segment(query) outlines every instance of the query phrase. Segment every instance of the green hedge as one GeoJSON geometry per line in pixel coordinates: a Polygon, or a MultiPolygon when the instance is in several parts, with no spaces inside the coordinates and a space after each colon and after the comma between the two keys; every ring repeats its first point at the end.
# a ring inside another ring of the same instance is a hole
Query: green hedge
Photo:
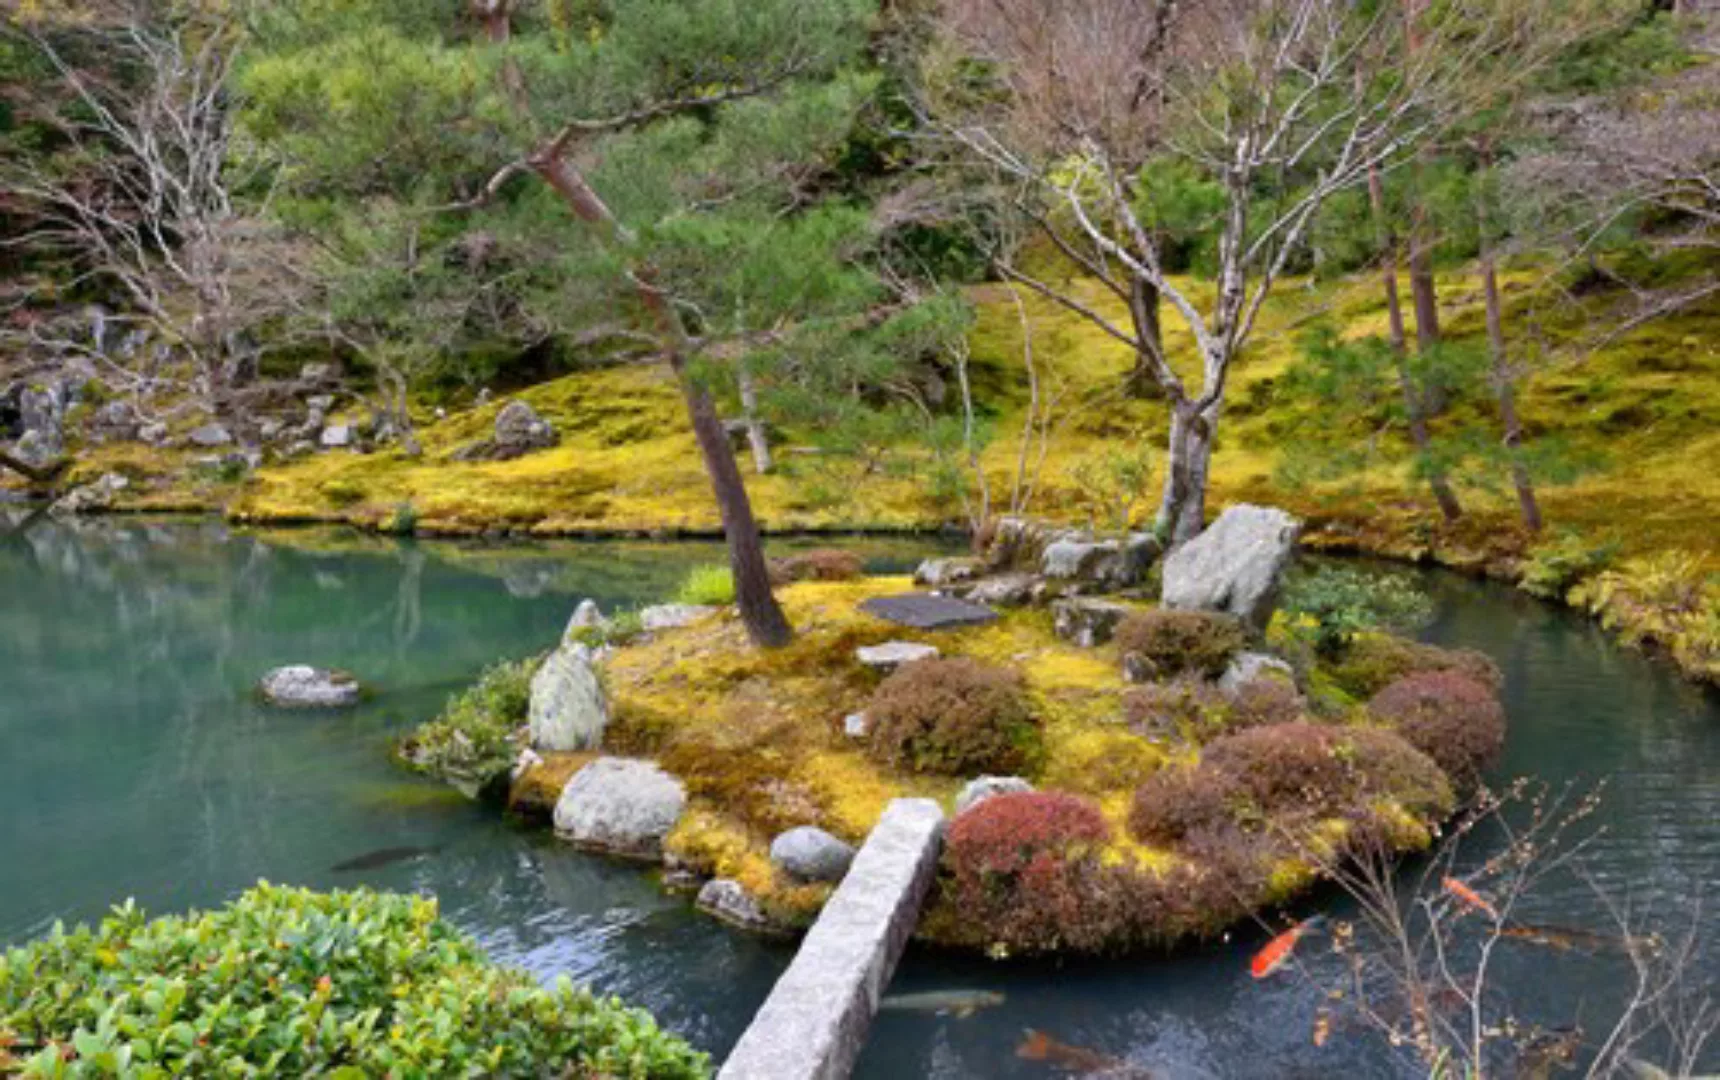
{"type": "Polygon", "coordinates": [[[0,1075],[157,1077],[173,1075],[373,1077],[507,1076],[702,1077],[710,1074],[706,1057],[657,1027],[648,1014],[575,988],[564,979],[545,990],[524,973],[489,964],[471,940],[439,918],[433,898],[361,891],[326,893],[273,886],[264,882],[219,911],[148,920],[131,902],[116,909],[98,928],[62,929],[6,954],[0,969],[0,1075]]]}

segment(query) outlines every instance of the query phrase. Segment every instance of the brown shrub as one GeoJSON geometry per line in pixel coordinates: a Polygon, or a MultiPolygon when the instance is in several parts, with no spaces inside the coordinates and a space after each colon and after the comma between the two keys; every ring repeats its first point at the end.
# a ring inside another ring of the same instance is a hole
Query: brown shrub
{"type": "Polygon", "coordinates": [[[1230,696],[1226,726],[1231,731],[1295,722],[1303,716],[1304,704],[1295,686],[1286,679],[1263,676],[1245,682],[1230,696]]]}
{"type": "Polygon", "coordinates": [[[1163,768],[1136,788],[1129,819],[1130,833],[1144,843],[1165,847],[1177,845],[1192,833],[1233,824],[1238,801],[1242,793],[1236,781],[1227,774],[1213,769],[1198,767],[1163,768]]]}
{"type": "Polygon", "coordinates": [[[1356,728],[1345,731],[1341,752],[1348,753],[1358,777],[1362,796],[1390,798],[1419,820],[1429,823],[1447,818],[1454,810],[1456,802],[1451,782],[1437,762],[1415,747],[1397,732],[1381,728],[1356,728]]]}
{"type": "Polygon", "coordinates": [[[1385,687],[1367,703],[1373,717],[1394,727],[1407,742],[1437,763],[1460,792],[1471,789],[1480,781],[1482,772],[1496,759],[1504,743],[1506,721],[1503,708],[1491,690],[1473,679],[1452,670],[1412,674],[1385,687]]]}
{"type": "Polygon", "coordinates": [[[920,660],[900,668],[881,683],[866,710],[873,726],[868,748],[874,757],[894,767],[941,774],[970,775],[982,772],[1019,772],[1038,757],[1041,731],[1027,708],[1019,675],[965,658],[920,660]]]}
{"type": "Polygon", "coordinates": [[[1356,698],[1370,698],[1392,683],[1411,674],[1446,671],[1460,673],[1496,693],[1503,685],[1503,675],[1497,665],[1483,653],[1468,649],[1447,649],[1382,634],[1357,637],[1341,655],[1329,664],[1327,670],[1333,683],[1356,698]]]}
{"type": "Polygon", "coordinates": [[[1143,684],[1126,692],[1121,702],[1125,722],[1138,734],[1153,738],[1172,736],[1198,741],[1226,726],[1229,703],[1215,685],[1196,675],[1182,675],[1168,682],[1143,684]]]}
{"type": "Polygon", "coordinates": [[[770,559],[769,573],[773,585],[782,585],[802,581],[850,581],[864,576],[864,562],[858,554],[840,549],[821,548],[770,559]]]}
{"type": "Polygon", "coordinates": [[[1203,750],[1200,768],[1226,773],[1261,814],[1271,816],[1292,812],[1331,813],[1347,804],[1357,786],[1346,762],[1337,752],[1338,732],[1333,728],[1303,721],[1244,730],[1213,741],[1203,750]]]}
{"type": "Polygon", "coordinates": [[[1166,678],[1190,671],[1213,679],[1223,673],[1231,658],[1246,645],[1246,634],[1241,624],[1231,617],[1208,612],[1157,609],[1130,615],[1119,624],[1115,635],[1120,655],[1138,657],[1155,677],[1166,678]]]}
{"type": "Polygon", "coordinates": [[[943,857],[946,896],[965,922],[988,941],[1022,953],[1062,950],[1097,951],[1118,943],[1125,933],[1125,909],[1114,889],[1116,879],[1096,855],[1111,833],[1097,807],[1086,801],[1063,793],[1033,792],[994,796],[958,817],[950,827],[943,857]]]}

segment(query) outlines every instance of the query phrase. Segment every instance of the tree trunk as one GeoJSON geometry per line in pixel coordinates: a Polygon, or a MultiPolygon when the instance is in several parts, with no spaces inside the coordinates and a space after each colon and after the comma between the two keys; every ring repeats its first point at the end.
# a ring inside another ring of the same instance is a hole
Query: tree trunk
{"type": "Polygon", "coordinates": [[[1388,310],[1389,339],[1394,359],[1395,372],[1406,411],[1406,420],[1416,452],[1427,462],[1429,484],[1444,519],[1453,522],[1462,516],[1461,506],[1441,467],[1434,463],[1431,456],[1431,441],[1423,413],[1423,402],[1408,369],[1406,332],[1397,280],[1397,243],[1385,215],[1383,184],[1377,168],[1371,168],[1369,174],[1370,203],[1379,233],[1382,275],[1388,310]]]}
{"type": "Polygon", "coordinates": [[[742,359],[737,366],[737,382],[747,437],[754,461],[756,472],[760,475],[768,474],[774,467],[772,452],[765,427],[758,417],[758,406],[756,388],[747,364],[742,359]]]}
{"type": "Polygon", "coordinates": [[[1134,366],[1127,380],[1126,391],[1129,396],[1138,399],[1150,399],[1162,397],[1164,392],[1154,373],[1150,358],[1156,349],[1156,355],[1163,356],[1163,344],[1160,314],[1161,300],[1158,288],[1136,276],[1132,279],[1131,294],[1131,316],[1137,340],[1146,344],[1147,348],[1138,350],[1134,366]]]}
{"type": "MultiPolygon", "coordinates": [[[[1496,260],[1489,232],[1486,200],[1484,194],[1477,202],[1480,237],[1480,261],[1483,280],[1489,348],[1504,441],[1509,456],[1512,478],[1524,524],[1532,532],[1540,532],[1543,521],[1530,474],[1521,449],[1522,431],[1514,400],[1514,378],[1510,370],[1503,324],[1502,306],[1497,278],[1496,260]]],[[[1483,142],[1481,162],[1485,169],[1491,166],[1490,153],[1483,142]]]]}
{"type": "MultiPolygon", "coordinates": [[[[632,274],[640,300],[654,318],[682,392],[724,526],[739,611],[751,641],[765,649],[787,645],[794,633],[773,594],[756,520],[723,423],[710,396],[686,373],[689,349],[687,331],[663,291],[653,283],[650,266],[638,266],[632,274]]],[[[533,168],[582,221],[605,232],[611,240],[625,241],[625,232],[605,203],[563,155],[561,146],[553,143],[532,158],[533,168]]]]}
{"type": "Polygon", "coordinates": [[[1205,525],[1205,504],[1217,416],[1216,406],[1200,411],[1195,401],[1182,400],[1173,406],[1164,489],[1154,529],[1165,539],[1167,548],[1175,548],[1199,535],[1205,525]]]}

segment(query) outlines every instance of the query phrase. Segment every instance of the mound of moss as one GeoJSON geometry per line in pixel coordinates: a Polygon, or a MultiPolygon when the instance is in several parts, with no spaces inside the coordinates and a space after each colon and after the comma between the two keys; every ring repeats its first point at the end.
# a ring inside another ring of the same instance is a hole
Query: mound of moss
{"type": "Polygon", "coordinates": [[[128,902],[97,926],[62,930],[6,954],[0,968],[0,1074],[161,1077],[173,1075],[601,1077],[688,1078],[709,1076],[708,1061],[677,1037],[661,1031],[648,1014],[575,988],[564,978],[545,990],[524,973],[489,964],[472,941],[439,918],[434,899],[361,891],[326,893],[260,884],[220,910],[150,919],[128,902]]]}

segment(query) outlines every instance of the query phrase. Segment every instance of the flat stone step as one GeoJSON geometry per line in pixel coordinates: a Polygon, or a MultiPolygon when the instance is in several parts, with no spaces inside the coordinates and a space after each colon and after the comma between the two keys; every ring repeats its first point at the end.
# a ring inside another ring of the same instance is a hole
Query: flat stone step
{"type": "Polygon", "coordinates": [[[798,951],[718,1074],[718,1080],[838,1080],[849,1076],[861,1050],[881,996],[918,921],[921,905],[935,874],[945,819],[937,802],[927,799],[896,799],[889,804],[798,951]]]}
{"type": "Polygon", "coordinates": [[[986,606],[954,598],[926,593],[910,593],[867,599],[859,604],[861,610],[892,623],[919,629],[936,629],[987,624],[996,620],[999,614],[986,606]]]}

